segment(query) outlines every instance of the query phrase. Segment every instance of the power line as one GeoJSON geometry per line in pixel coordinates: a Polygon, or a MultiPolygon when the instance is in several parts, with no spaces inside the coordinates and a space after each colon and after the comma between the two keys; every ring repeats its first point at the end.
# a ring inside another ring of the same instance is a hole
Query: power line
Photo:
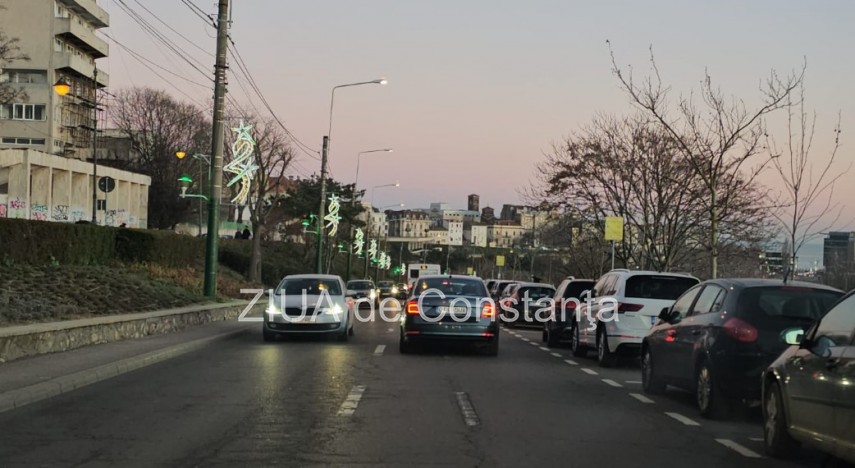
{"type": "Polygon", "coordinates": [[[140,0],[135,0],[136,3],[158,21],[174,33],[202,52],[211,57],[214,57],[214,54],[200,46],[169,25],[159,17],[140,2],[140,0]]]}
{"type": "Polygon", "coordinates": [[[182,3],[186,6],[195,14],[199,17],[207,24],[212,26],[216,26],[216,25],[212,17],[190,0],[182,0],[182,3]]]}
{"type": "MultiPolygon", "coordinates": [[[[144,61],[153,66],[182,80],[198,86],[208,88],[209,85],[194,81],[167,68],[162,66],[151,60],[146,58],[125,45],[106,33],[101,33],[114,43],[140,60],[144,61]]],[[[213,79],[209,77],[207,81],[213,82],[213,79]]]]}

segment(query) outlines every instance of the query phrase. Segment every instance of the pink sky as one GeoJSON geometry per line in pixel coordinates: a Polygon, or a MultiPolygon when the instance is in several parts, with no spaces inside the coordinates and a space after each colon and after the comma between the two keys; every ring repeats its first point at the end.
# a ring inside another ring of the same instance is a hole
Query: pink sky
{"type": "MultiPolygon", "coordinates": [[[[254,0],[234,2],[232,37],[265,96],[290,130],[309,146],[318,149],[328,126],[330,89],[335,85],[386,77],[390,84],[343,89],[336,93],[331,160],[332,175],[338,180],[353,181],[357,152],[393,146],[395,153],[364,156],[360,177],[361,189],[401,180],[401,189],[377,189],[377,206],[405,202],[410,208],[441,200],[463,208],[468,193],[480,193],[483,206],[518,202],[517,190],[532,178],[535,165],[553,142],[590,121],[596,112],[629,113],[631,106],[611,73],[606,39],[610,39],[621,62],[635,66],[638,74],[648,70],[648,47],[653,44],[665,82],[684,92],[696,87],[706,67],[724,90],[755,104],[759,82],[773,67],[784,74],[808,59],[807,94],[819,116],[815,157],[825,157],[838,110],[843,112],[844,140],[838,171],[853,162],[848,121],[855,108],[855,62],[848,59],[855,48],[855,3],[844,0],[813,2],[767,0],[707,2],[695,1],[598,2],[482,0],[436,0],[429,2],[391,0],[290,2],[254,0]]],[[[112,1],[100,0],[111,14],[110,35],[135,51],[196,82],[206,78],[157,44],[112,1]]],[[[148,85],[176,91],[173,85],[203,104],[210,101],[211,90],[176,79],[167,84],[113,43],[110,57],[102,66],[110,72],[112,90],[131,85],[148,85]]],[[[179,1],[145,0],[146,7],[205,50],[214,50],[213,31],[179,1]]],[[[846,206],[839,227],[855,228],[854,186],[845,182],[836,192],[836,202],[846,206]]],[[[210,70],[213,59],[168,31],[170,36],[210,70]]],[[[303,174],[319,171],[319,162],[304,155],[294,170],[303,174]]],[[[165,31],[136,1],[124,2],[165,31]]],[[[243,103],[248,99],[232,79],[231,95],[243,103]]],[[[214,14],[214,1],[195,1],[204,10],[214,14]]],[[[769,131],[782,137],[780,122],[769,131]]],[[[776,179],[768,174],[763,181],[773,185],[776,179]]]]}

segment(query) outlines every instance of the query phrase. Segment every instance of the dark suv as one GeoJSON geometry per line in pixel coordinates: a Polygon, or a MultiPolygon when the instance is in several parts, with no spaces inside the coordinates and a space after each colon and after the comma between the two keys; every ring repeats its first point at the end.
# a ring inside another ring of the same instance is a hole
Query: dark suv
{"type": "Polygon", "coordinates": [[[761,395],[761,374],[788,346],[783,337],[783,331],[795,327],[806,328],[821,318],[843,294],[840,290],[816,284],[796,282],[785,284],[781,280],[759,279],[718,279],[709,280],[689,289],[669,308],[663,309],[656,324],[642,341],[642,381],[645,392],[654,394],[663,392],[668,384],[694,391],[701,414],[706,417],[721,418],[728,414],[731,403],[742,400],[759,400],[761,395]]]}

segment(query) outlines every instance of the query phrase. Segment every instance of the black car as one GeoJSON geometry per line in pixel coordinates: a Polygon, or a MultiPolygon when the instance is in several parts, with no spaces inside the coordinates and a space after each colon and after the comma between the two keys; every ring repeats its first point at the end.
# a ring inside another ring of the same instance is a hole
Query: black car
{"type": "Polygon", "coordinates": [[[542,340],[549,347],[556,347],[562,342],[569,342],[572,338],[573,328],[577,306],[586,299],[582,294],[593,289],[596,281],[588,279],[581,279],[570,278],[563,280],[553,295],[554,307],[548,321],[544,321],[542,340]]]}
{"type": "Polygon", "coordinates": [[[656,324],[642,341],[642,382],[645,392],[655,394],[663,392],[668,384],[695,392],[698,406],[703,417],[720,418],[727,416],[732,403],[741,400],[759,400],[761,395],[761,377],[764,370],[788,347],[782,338],[782,331],[794,327],[806,327],[823,316],[843,294],[840,290],[816,284],[795,282],[785,284],[779,280],[755,279],[718,279],[706,281],[688,290],[668,309],[663,309],[656,324]]]}
{"type": "Polygon", "coordinates": [[[784,331],[784,338],[791,346],[764,372],[763,389],[764,440],[767,453],[780,458],[792,455],[800,443],[814,447],[855,464],[855,293],[850,293],[833,307],[825,316],[806,331],[796,328],[784,331]]]}
{"type": "Polygon", "coordinates": [[[518,284],[507,298],[502,299],[499,305],[501,309],[502,320],[507,326],[512,327],[518,325],[534,325],[540,327],[550,312],[548,305],[545,301],[552,298],[555,293],[555,288],[551,285],[543,283],[531,283],[526,282],[518,284]]]}
{"type": "Polygon", "coordinates": [[[479,278],[470,276],[442,275],[421,277],[414,283],[414,287],[406,304],[404,318],[401,322],[399,349],[402,354],[412,353],[417,344],[426,341],[468,341],[485,345],[487,354],[495,357],[498,353],[500,327],[497,320],[495,304],[491,301],[484,282],[479,278]]]}
{"type": "Polygon", "coordinates": [[[492,285],[492,287],[489,291],[490,296],[492,297],[495,302],[498,302],[501,298],[503,292],[507,286],[517,282],[510,280],[496,280],[492,285]]]}

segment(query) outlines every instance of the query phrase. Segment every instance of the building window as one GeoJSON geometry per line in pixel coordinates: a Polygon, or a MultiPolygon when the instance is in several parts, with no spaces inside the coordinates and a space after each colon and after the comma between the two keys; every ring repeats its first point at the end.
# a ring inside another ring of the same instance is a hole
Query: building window
{"type": "Polygon", "coordinates": [[[55,17],[58,18],[69,18],[70,16],[68,9],[61,5],[57,2],[55,2],[55,17]]]}
{"type": "Polygon", "coordinates": [[[64,48],[64,45],[62,40],[58,38],[55,38],[54,45],[54,51],[57,52],[62,52],[64,48]]]}
{"type": "Polygon", "coordinates": [[[46,106],[41,104],[10,104],[12,105],[1,106],[7,108],[0,112],[0,116],[5,119],[35,121],[45,121],[45,112],[46,106]]]}
{"type": "Polygon", "coordinates": [[[44,145],[46,140],[44,139],[26,138],[18,137],[20,138],[10,137],[2,137],[2,144],[32,145],[44,145]]]}

